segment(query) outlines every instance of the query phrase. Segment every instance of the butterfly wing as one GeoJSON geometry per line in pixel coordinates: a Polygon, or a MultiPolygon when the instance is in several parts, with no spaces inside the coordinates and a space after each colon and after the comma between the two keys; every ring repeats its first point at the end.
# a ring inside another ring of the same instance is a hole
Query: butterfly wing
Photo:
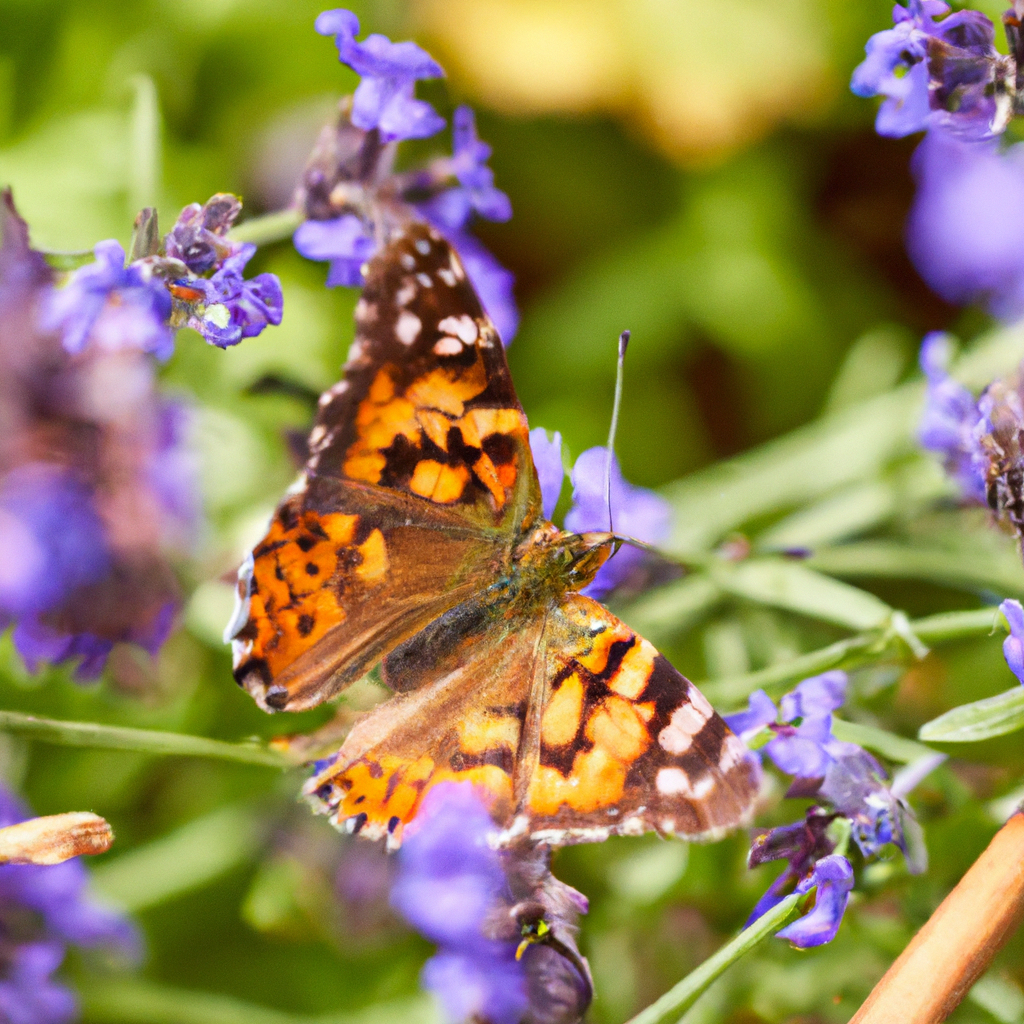
{"type": "Polygon", "coordinates": [[[470,781],[480,789],[509,839],[522,835],[554,845],[599,840],[613,834],[639,834],[651,830],[693,838],[711,838],[749,818],[760,774],[749,752],[697,690],[660,653],[597,602],[572,593],[559,605],[521,620],[503,621],[476,601],[452,611],[384,663],[397,659],[419,679],[416,689],[389,699],[357,725],[338,754],[307,783],[307,795],[337,824],[374,836],[388,834],[396,842],[428,789],[442,781],[470,781]]]}
{"type": "Polygon", "coordinates": [[[366,285],[356,311],[356,337],[341,381],[322,396],[313,430],[303,486],[280,506],[267,533],[239,574],[239,607],[231,627],[236,678],[266,710],[300,710],[321,702],[374,666],[388,651],[492,581],[507,559],[520,530],[539,516],[540,494],[530,454],[526,418],[515,394],[501,342],[468,281],[457,255],[440,235],[422,224],[400,230],[367,268],[366,285]]]}
{"type": "Polygon", "coordinates": [[[650,830],[697,839],[709,839],[749,819],[761,776],[755,759],[698,690],[651,645],[600,604],[579,594],[570,594],[548,614],[543,640],[545,675],[543,690],[534,690],[533,700],[542,702],[537,738],[523,754],[518,771],[529,777],[513,832],[528,829],[532,837],[555,845],[600,839],[612,834],[639,834],[650,830]]]}

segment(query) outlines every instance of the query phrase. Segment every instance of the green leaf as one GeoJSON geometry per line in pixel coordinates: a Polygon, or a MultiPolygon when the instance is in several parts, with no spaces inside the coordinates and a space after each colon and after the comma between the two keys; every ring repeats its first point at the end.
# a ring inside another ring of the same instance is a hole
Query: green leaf
{"type": "Polygon", "coordinates": [[[1018,685],[1004,693],[954,708],[922,726],[919,732],[919,738],[927,742],[962,743],[979,741],[1024,729],[1024,686],[1018,685]]]}
{"type": "Polygon", "coordinates": [[[129,165],[128,170],[128,196],[129,214],[132,219],[144,207],[157,207],[161,191],[161,119],[156,85],[149,76],[140,74],[132,77],[130,83],[135,92],[130,117],[129,165]]]}
{"type": "Polygon", "coordinates": [[[96,890],[130,912],[137,912],[203,886],[253,857],[261,844],[260,821],[251,806],[226,806],[191,822],[160,838],[98,865],[90,874],[96,890]]]}
{"type": "Polygon", "coordinates": [[[784,899],[738,935],[666,993],[631,1019],[627,1024],[658,1024],[669,1019],[677,1020],[723,972],[770,935],[785,927],[798,913],[798,905],[803,897],[794,893],[784,899]]]}
{"type": "Polygon", "coordinates": [[[879,754],[891,761],[908,764],[935,755],[936,751],[924,745],[875,727],[833,718],[832,731],[835,738],[843,742],[853,743],[879,754]]]}
{"type": "Polygon", "coordinates": [[[715,572],[714,578],[724,589],[739,597],[802,614],[812,618],[859,630],[881,626],[892,617],[893,610],[885,602],[863,590],[831,579],[799,563],[775,559],[757,559],[741,563],[733,568],[715,572]]]}
{"type": "Polygon", "coordinates": [[[1024,573],[1016,553],[1009,549],[998,551],[987,547],[969,552],[872,540],[819,551],[806,564],[830,575],[924,580],[945,586],[971,590],[991,590],[1003,595],[1024,595],[1024,573]]]}
{"type": "Polygon", "coordinates": [[[228,237],[233,241],[263,245],[285,240],[290,238],[302,223],[304,218],[302,212],[296,209],[286,209],[242,221],[231,230],[228,237]]]}
{"type": "Polygon", "coordinates": [[[10,711],[0,711],[0,730],[27,735],[41,741],[65,745],[136,751],[152,754],[207,757],[280,768],[290,767],[293,763],[282,754],[263,746],[254,744],[237,744],[198,736],[92,723],[56,720],[10,711]]]}

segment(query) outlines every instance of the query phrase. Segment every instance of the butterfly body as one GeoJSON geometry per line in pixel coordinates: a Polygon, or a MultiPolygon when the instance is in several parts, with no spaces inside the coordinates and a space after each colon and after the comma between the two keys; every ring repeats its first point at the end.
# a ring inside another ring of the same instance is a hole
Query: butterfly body
{"type": "Polygon", "coordinates": [[[357,335],[342,381],[322,397],[303,483],[280,507],[265,538],[240,571],[238,612],[231,628],[237,679],[265,710],[296,710],[319,704],[376,666],[393,695],[356,723],[336,755],[318,764],[304,791],[317,809],[350,831],[397,842],[428,788],[442,781],[470,781],[484,795],[505,836],[564,843],[656,830],[696,837],[715,835],[748,816],[759,779],[745,748],[700,694],[650,644],[595,601],[579,594],[618,544],[612,533],[569,533],[544,520],[525,418],[514,391],[500,341],[447,242],[427,227],[413,224],[397,234],[370,266],[356,315],[357,335]]]}

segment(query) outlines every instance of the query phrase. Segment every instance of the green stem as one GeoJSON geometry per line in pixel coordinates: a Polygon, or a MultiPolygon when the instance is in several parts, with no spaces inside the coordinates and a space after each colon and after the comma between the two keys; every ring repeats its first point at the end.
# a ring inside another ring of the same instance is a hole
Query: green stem
{"type": "MultiPolygon", "coordinates": [[[[764,689],[770,693],[782,690],[789,684],[836,667],[852,667],[863,661],[868,654],[881,656],[894,637],[887,637],[884,629],[867,631],[820,649],[754,672],[701,683],[700,688],[713,701],[720,704],[743,700],[756,689],[764,689]]],[[[910,631],[923,643],[938,643],[992,633],[1003,622],[996,608],[986,608],[981,610],[937,614],[909,622],[910,631]]]]}
{"type": "Polygon", "coordinates": [[[798,905],[804,897],[794,893],[784,899],[738,935],[666,993],[631,1019],[627,1024],[659,1024],[671,1016],[676,1019],[688,1010],[715,980],[728,968],[770,935],[784,927],[799,914],[798,905]]]}
{"type": "Polygon", "coordinates": [[[126,750],[155,754],[214,758],[279,768],[289,767],[292,763],[286,756],[266,747],[253,744],[239,744],[190,735],[92,723],[55,720],[11,711],[0,711],[0,731],[24,734],[39,740],[56,744],[126,750]]]}
{"type": "Polygon", "coordinates": [[[304,216],[301,210],[290,208],[267,214],[244,221],[233,228],[228,237],[234,241],[263,245],[288,239],[303,222],[304,216]]]}

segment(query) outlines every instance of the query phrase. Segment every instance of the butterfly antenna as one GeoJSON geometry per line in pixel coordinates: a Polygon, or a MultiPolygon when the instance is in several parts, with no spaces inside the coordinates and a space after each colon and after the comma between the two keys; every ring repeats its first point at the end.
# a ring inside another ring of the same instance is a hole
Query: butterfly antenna
{"type": "Polygon", "coordinates": [[[608,440],[606,448],[606,456],[604,470],[604,497],[608,514],[609,532],[614,533],[613,516],[611,498],[611,471],[614,454],[614,445],[616,436],[623,389],[624,373],[624,361],[631,334],[630,330],[625,330],[619,335],[616,382],[612,414],[608,440]]]}

